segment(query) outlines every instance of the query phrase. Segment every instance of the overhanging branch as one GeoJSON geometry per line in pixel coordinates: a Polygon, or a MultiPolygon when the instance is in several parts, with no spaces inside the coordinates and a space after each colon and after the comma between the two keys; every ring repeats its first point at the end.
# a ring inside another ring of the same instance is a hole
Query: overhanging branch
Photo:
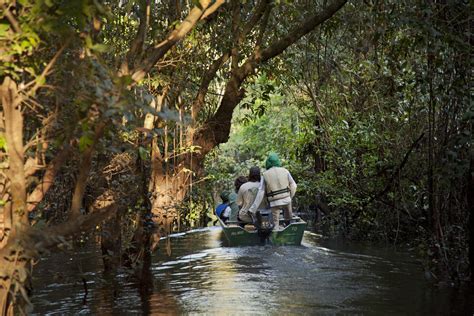
{"type": "MultiPolygon", "coordinates": [[[[198,6],[193,7],[188,15],[182,23],[168,35],[166,39],[148,50],[146,59],[133,71],[132,78],[136,82],[141,80],[154,66],[159,60],[163,58],[168,51],[188,33],[203,16],[203,15],[209,7],[211,0],[200,0],[198,6]]],[[[219,0],[218,5],[212,7],[215,11],[223,2],[219,0]]]]}
{"type": "Polygon", "coordinates": [[[212,118],[208,119],[201,129],[195,134],[195,144],[201,146],[201,157],[217,145],[228,140],[233,111],[245,94],[241,86],[245,79],[256,71],[261,64],[279,55],[287,48],[318,26],[333,16],[337,11],[343,7],[347,0],[334,0],[332,3],[325,7],[319,12],[311,16],[291,29],[285,36],[269,45],[266,49],[261,50],[257,45],[253,53],[242,66],[232,71],[230,78],[227,83],[224,95],[218,109],[212,118]]]}

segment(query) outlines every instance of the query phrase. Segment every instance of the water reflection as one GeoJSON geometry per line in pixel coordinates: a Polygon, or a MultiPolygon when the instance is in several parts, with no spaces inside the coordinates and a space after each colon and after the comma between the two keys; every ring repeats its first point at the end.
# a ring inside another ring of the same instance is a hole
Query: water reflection
{"type": "Polygon", "coordinates": [[[371,249],[341,244],[322,243],[318,236],[306,233],[301,247],[281,247],[265,246],[230,248],[222,246],[221,231],[217,227],[171,236],[172,251],[170,256],[160,252],[154,256],[149,266],[135,277],[126,273],[105,277],[100,273],[102,265],[99,254],[88,249],[73,255],[55,254],[40,263],[35,272],[35,294],[33,298],[36,314],[95,314],[106,315],[129,314],[160,315],[193,314],[250,314],[254,315],[283,314],[424,314],[444,315],[453,312],[467,312],[471,307],[470,296],[453,296],[452,291],[435,290],[426,283],[421,270],[415,259],[406,254],[396,253],[392,250],[371,249]],[[88,286],[87,300],[83,303],[84,289],[80,278],[86,278],[88,286]],[[51,271],[59,272],[62,276],[58,280],[52,281],[51,271]]]}

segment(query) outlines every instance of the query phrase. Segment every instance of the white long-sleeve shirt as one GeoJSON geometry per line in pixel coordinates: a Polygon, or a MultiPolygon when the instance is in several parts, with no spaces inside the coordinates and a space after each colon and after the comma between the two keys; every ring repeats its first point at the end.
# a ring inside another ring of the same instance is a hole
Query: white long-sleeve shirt
{"type": "MultiPolygon", "coordinates": [[[[270,201],[270,207],[286,205],[290,203],[291,203],[291,199],[294,195],[296,191],[297,185],[288,170],[284,169],[287,173],[290,191],[290,197],[285,198],[272,201],[270,201]]],[[[264,177],[261,177],[261,179],[258,192],[254,202],[253,203],[249,209],[250,212],[255,213],[257,209],[265,195],[265,182],[264,177]]]]}

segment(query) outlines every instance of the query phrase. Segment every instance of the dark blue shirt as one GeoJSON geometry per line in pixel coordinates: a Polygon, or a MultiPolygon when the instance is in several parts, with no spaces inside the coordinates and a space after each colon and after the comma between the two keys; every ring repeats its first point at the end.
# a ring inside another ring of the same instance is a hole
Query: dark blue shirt
{"type": "Polygon", "coordinates": [[[221,216],[226,208],[227,208],[228,204],[227,203],[223,203],[217,206],[215,211],[217,216],[221,218],[221,216]]]}

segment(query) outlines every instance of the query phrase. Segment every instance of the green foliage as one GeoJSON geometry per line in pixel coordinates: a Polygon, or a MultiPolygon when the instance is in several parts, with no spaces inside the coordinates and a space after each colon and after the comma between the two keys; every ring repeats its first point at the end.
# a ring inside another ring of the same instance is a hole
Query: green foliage
{"type": "MultiPolygon", "coordinates": [[[[474,117],[470,87],[468,8],[465,2],[432,3],[405,1],[366,1],[362,3],[349,2],[339,14],[267,65],[244,83],[245,95],[234,114],[230,140],[206,156],[207,185],[193,187],[179,213],[189,226],[197,225],[211,211],[220,190],[233,190],[234,179],[255,165],[262,167],[268,152],[277,152],[298,183],[295,207],[313,216],[319,198],[329,206],[322,223],[331,232],[361,239],[384,240],[391,243],[411,242],[423,245],[423,253],[437,259],[457,257],[459,262],[466,262],[467,210],[467,184],[472,156],[472,125],[474,117]],[[433,225],[436,213],[440,214],[438,226],[433,225]]],[[[54,0],[21,0],[9,9],[17,19],[18,26],[4,18],[0,24],[0,77],[10,76],[22,87],[43,86],[23,109],[25,120],[25,139],[48,138],[50,144],[42,158],[49,162],[64,143],[77,144],[72,166],[89,146],[96,145],[99,155],[132,154],[142,162],[140,173],[149,171],[151,140],[162,155],[166,174],[173,174],[176,159],[202,150],[185,138],[192,113],[197,119],[191,127],[195,133],[217,113],[229,75],[230,61],[223,65],[212,82],[199,113],[194,113],[193,102],[210,64],[234,45],[231,11],[226,7],[217,15],[201,23],[163,58],[137,86],[127,69],[138,65],[150,51],[145,49],[135,56],[126,55],[140,24],[138,1],[54,0]],[[104,137],[94,145],[96,127],[98,122],[106,122],[104,137]],[[39,76],[59,50],[63,49],[50,74],[39,76]],[[153,129],[142,129],[146,114],[157,116],[153,129]],[[161,96],[160,110],[154,108],[161,96]]],[[[268,29],[259,45],[264,50],[269,42],[287,34],[292,22],[304,20],[309,7],[304,1],[277,1],[273,7],[268,29]]],[[[171,30],[178,26],[188,8],[179,13],[172,0],[152,4],[148,30],[141,47],[154,47],[171,30]]],[[[240,63],[250,55],[259,33],[252,31],[239,44],[240,63]]],[[[240,8],[244,21],[255,4],[251,1],[241,1],[240,8]]],[[[37,146],[29,146],[24,154],[31,158],[40,151],[37,146]]],[[[109,180],[112,184],[126,184],[128,178],[109,180]]],[[[444,259],[450,275],[456,275],[449,266],[459,266],[444,259]]],[[[178,169],[189,176],[196,176],[196,170],[178,169]]],[[[5,151],[7,144],[0,135],[0,151],[5,151]]],[[[130,191],[139,189],[131,182],[130,191]]]]}
{"type": "Polygon", "coordinates": [[[212,152],[206,156],[206,171],[211,178],[210,183],[215,197],[220,191],[227,190],[234,191],[234,180],[241,175],[247,176],[251,166],[258,166],[264,171],[264,162],[270,152],[278,152],[285,166],[294,155],[295,148],[294,142],[297,132],[299,116],[294,107],[288,104],[283,95],[282,88],[277,85],[275,81],[270,81],[263,75],[250,83],[247,95],[240,107],[236,110],[234,114],[230,140],[226,143],[221,145],[212,152]],[[264,101],[264,110],[260,112],[260,107],[264,101]],[[250,102],[254,103],[259,105],[254,108],[250,102]]]}
{"type": "Polygon", "coordinates": [[[250,110],[245,112],[239,120],[243,123],[248,123],[262,116],[268,108],[277,106],[282,103],[282,97],[279,91],[282,88],[277,85],[276,81],[269,79],[265,73],[253,78],[253,80],[248,82],[246,88],[246,95],[240,104],[240,108],[250,110]]]}
{"type": "Polygon", "coordinates": [[[90,135],[84,134],[86,135],[81,136],[79,140],[79,148],[82,153],[84,151],[93,144],[93,140],[90,135]]]}
{"type": "Polygon", "coordinates": [[[386,1],[368,2],[361,6],[349,3],[342,14],[331,20],[296,46],[287,50],[280,60],[273,60],[264,74],[246,84],[247,93],[234,117],[231,137],[228,143],[221,146],[208,161],[207,167],[216,186],[243,173],[251,158],[261,163],[268,152],[277,150],[286,160],[285,164],[299,184],[294,206],[308,210],[310,218],[321,200],[330,208],[318,225],[333,233],[341,233],[350,238],[419,245],[427,267],[452,278],[466,278],[468,222],[467,181],[471,173],[473,112],[467,62],[470,50],[466,29],[468,20],[466,3],[451,2],[446,4],[386,1]],[[272,80],[277,74],[280,81],[272,80]]]}
{"type": "Polygon", "coordinates": [[[0,134],[0,150],[2,150],[6,151],[7,149],[7,143],[4,135],[2,134],[0,134]]]}
{"type": "Polygon", "coordinates": [[[141,145],[138,149],[140,158],[143,160],[148,160],[149,158],[149,151],[143,147],[141,145]]]}

